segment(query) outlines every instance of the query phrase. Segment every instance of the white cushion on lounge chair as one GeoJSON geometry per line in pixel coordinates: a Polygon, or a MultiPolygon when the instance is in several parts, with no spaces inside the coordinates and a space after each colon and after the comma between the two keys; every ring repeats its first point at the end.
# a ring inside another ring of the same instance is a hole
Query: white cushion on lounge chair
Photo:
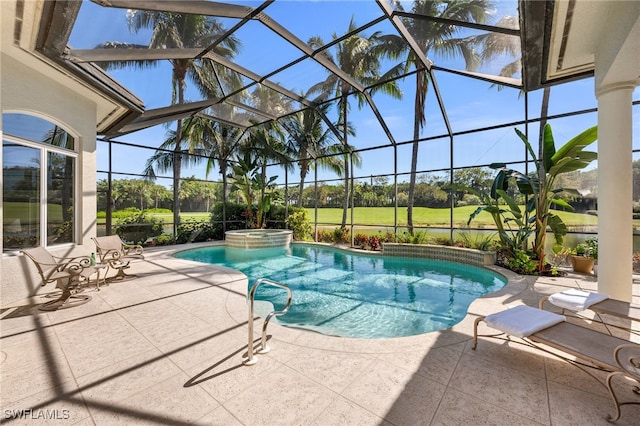
{"type": "Polygon", "coordinates": [[[581,311],[587,309],[594,304],[602,301],[608,299],[608,296],[603,294],[575,289],[570,289],[551,295],[548,300],[556,306],[574,311],[581,311]]]}
{"type": "Polygon", "coordinates": [[[565,317],[551,312],[541,310],[524,305],[519,305],[512,308],[486,316],[485,321],[487,325],[514,337],[526,337],[536,332],[559,323],[565,321],[565,317]]]}

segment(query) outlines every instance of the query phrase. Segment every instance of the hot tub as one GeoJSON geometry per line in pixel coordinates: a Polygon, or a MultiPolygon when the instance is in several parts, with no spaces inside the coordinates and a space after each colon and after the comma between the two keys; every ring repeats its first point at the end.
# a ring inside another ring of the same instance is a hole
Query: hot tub
{"type": "Polygon", "coordinates": [[[293,231],[289,230],[273,229],[248,229],[244,230],[225,231],[225,245],[230,247],[251,249],[252,248],[288,247],[291,243],[293,231]]]}

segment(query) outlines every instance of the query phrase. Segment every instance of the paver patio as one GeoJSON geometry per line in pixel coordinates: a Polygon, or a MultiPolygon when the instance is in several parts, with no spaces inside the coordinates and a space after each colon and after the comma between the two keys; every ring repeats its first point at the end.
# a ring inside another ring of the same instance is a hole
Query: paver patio
{"type": "MultiPolygon", "coordinates": [[[[364,340],[332,337],[280,326],[273,320],[268,329],[271,350],[253,366],[242,366],[242,357],[247,349],[246,277],[229,269],[173,258],[176,247],[146,249],[145,260],[133,261],[131,269],[139,278],[110,284],[98,291],[88,288],[92,301],[74,308],[52,312],[38,311],[37,304],[45,300],[42,296],[3,309],[0,318],[2,420],[8,424],[33,424],[38,420],[46,420],[43,424],[113,425],[118,424],[287,425],[486,425],[605,425],[614,408],[605,386],[578,368],[536,349],[501,340],[482,338],[476,351],[471,349],[474,319],[519,303],[535,306],[542,296],[569,287],[596,289],[595,278],[571,274],[562,278],[523,277],[501,270],[510,280],[504,290],[474,301],[465,319],[451,329],[405,338],[364,340]]],[[[625,406],[619,425],[640,425],[640,406],[625,406]]],[[[256,322],[254,339],[259,339],[262,321],[256,322]]]]}

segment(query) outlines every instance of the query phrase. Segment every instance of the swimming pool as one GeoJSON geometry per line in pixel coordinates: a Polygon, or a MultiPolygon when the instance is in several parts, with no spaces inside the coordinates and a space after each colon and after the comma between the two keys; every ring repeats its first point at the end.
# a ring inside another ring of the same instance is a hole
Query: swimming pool
{"type": "MultiPolygon", "coordinates": [[[[180,258],[230,267],[248,275],[250,287],[259,278],[267,278],[288,285],[293,291],[293,300],[289,312],[276,320],[282,325],[302,328],[330,335],[363,338],[383,338],[409,336],[449,328],[457,323],[464,317],[471,302],[480,296],[497,291],[506,285],[506,279],[486,269],[457,263],[420,259],[361,254],[329,247],[305,244],[292,244],[290,248],[256,249],[250,250],[219,246],[183,251],[175,255],[180,258]]],[[[261,286],[256,294],[256,300],[272,301],[276,308],[282,307],[287,300],[283,289],[261,286]]]]}

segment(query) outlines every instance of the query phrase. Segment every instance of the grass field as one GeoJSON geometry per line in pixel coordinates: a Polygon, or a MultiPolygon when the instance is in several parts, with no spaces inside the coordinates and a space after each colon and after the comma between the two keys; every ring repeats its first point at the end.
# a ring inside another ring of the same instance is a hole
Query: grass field
{"type": "MultiPolygon", "coordinates": [[[[394,226],[394,209],[390,207],[356,207],[354,211],[354,224],[369,225],[394,226]]],[[[448,227],[450,222],[450,210],[433,208],[417,207],[414,211],[414,226],[421,227],[448,227]]],[[[590,215],[567,212],[557,212],[569,227],[586,227],[597,226],[597,217],[590,215]]],[[[340,224],[342,219],[342,208],[320,208],[318,212],[318,224],[340,224]]],[[[469,216],[476,210],[477,206],[465,206],[454,209],[454,226],[459,227],[466,227],[469,216]]],[[[483,212],[471,222],[471,227],[484,228],[493,228],[493,221],[490,215],[483,212]]],[[[181,220],[208,220],[210,213],[202,212],[181,212],[181,220]]],[[[159,214],[155,213],[150,215],[159,219],[166,223],[170,223],[174,220],[172,214],[168,213],[159,214]]],[[[398,226],[406,226],[406,208],[398,208],[398,226]]],[[[307,209],[309,219],[313,222],[315,218],[315,212],[313,208],[307,209]]],[[[350,223],[351,212],[347,211],[347,223],[350,223]]]]}
{"type": "MultiPolygon", "coordinates": [[[[362,225],[394,226],[394,207],[356,207],[354,211],[354,223],[362,225]]],[[[433,208],[418,207],[414,209],[414,227],[448,227],[450,222],[450,210],[433,208]]],[[[590,227],[597,226],[597,216],[567,212],[556,212],[569,227],[590,227]]],[[[342,208],[319,208],[318,213],[318,224],[340,224],[342,219],[342,208]]],[[[453,209],[454,227],[466,227],[469,216],[478,206],[465,206],[453,209]]],[[[27,203],[5,203],[3,207],[5,211],[4,218],[16,217],[29,218],[29,211],[24,211],[27,203]]],[[[471,223],[471,227],[482,228],[493,228],[493,223],[491,216],[486,213],[481,213],[471,223]]],[[[207,212],[181,212],[182,221],[193,220],[201,221],[208,220],[211,215],[207,212]]],[[[172,223],[173,217],[171,213],[152,213],[148,215],[158,218],[166,223],[172,223]]],[[[398,226],[406,226],[406,208],[399,208],[397,213],[398,219],[398,226]]],[[[59,221],[61,217],[59,206],[50,206],[49,217],[59,221]]],[[[313,222],[315,218],[315,212],[313,208],[307,209],[309,219],[313,222]]],[[[98,224],[105,224],[105,218],[98,218],[98,224]]],[[[347,211],[347,224],[351,219],[351,212],[347,211]]],[[[634,221],[634,226],[640,226],[640,221],[634,221]]]]}
{"type": "MultiPolygon", "coordinates": [[[[354,224],[369,224],[393,226],[394,222],[394,209],[390,207],[363,207],[354,209],[354,224]]],[[[413,213],[414,226],[421,227],[425,226],[442,227],[448,227],[450,223],[450,209],[415,207],[413,213]]],[[[597,216],[567,212],[555,212],[562,218],[566,225],[572,227],[597,226],[597,216]]],[[[324,208],[318,210],[318,223],[341,223],[342,217],[342,208],[324,208]]],[[[476,210],[477,206],[465,206],[453,209],[453,218],[455,227],[466,227],[470,215],[476,210]]],[[[471,222],[470,226],[481,228],[494,226],[494,222],[488,213],[482,212],[471,222]]],[[[398,208],[398,226],[406,226],[406,208],[398,208]]],[[[313,222],[314,216],[314,209],[307,209],[309,217],[313,222]]],[[[347,211],[347,222],[350,223],[350,212],[347,211]]]]}

